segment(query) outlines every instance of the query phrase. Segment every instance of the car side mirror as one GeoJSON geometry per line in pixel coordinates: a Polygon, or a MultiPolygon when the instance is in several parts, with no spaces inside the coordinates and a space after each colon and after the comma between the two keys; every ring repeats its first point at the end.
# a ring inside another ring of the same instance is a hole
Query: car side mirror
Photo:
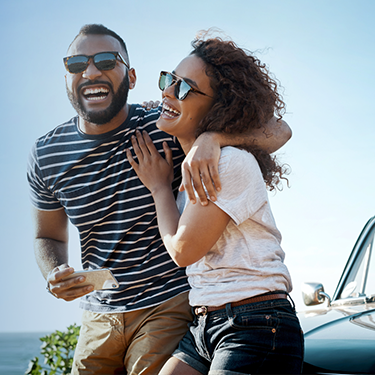
{"type": "Polygon", "coordinates": [[[331,299],[329,295],[324,292],[324,288],[322,284],[320,283],[304,283],[303,282],[301,290],[302,289],[303,300],[306,306],[312,306],[317,305],[323,303],[326,298],[328,308],[331,304],[331,299]]]}

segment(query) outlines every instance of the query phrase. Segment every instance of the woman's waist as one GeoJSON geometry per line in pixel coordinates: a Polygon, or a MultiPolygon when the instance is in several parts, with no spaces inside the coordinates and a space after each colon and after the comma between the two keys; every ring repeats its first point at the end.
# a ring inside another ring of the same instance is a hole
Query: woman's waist
{"type": "Polygon", "coordinates": [[[190,278],[188,278],[191,289],[189,295],[189,302],[191,306],[198,306],[202,305],[207,306],[219,306],[248,299],[274,291],[280,291],[284,293],[290,293],[292,289],[291,283],[285,278],[280,278],[276,280],[267,279],[267,282],[256,281],[250,282],[243,282],[219,283],[215,285],[202,284],[198,286],[191,282],[190,278]]]}
{"type": "Polygon", "coordinates": [[[233,302],[229,302],[221,305],[211,306],[203,305],[193,306],[193,310],[196,315],[204,315],[210,312],[226,309],[227,305],[230,305],[230,307],[236,307],[254,304],[262,302],[280,300],[284,300],[288,299],[288,292],[281,290],[277,290],[268,292],[233,302]]]}

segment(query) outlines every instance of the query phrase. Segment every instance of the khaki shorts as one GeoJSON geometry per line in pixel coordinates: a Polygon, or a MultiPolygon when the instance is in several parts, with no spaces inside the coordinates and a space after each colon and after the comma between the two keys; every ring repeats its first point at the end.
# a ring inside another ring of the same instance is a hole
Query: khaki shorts
{"type": "Polygon", "coordinates": [[[185,292],[155,307],[124,313],[103,314],[84,311],[82,318],[82,324],[78,342],[74,357],[72,374],[101,374],[105,375],[116,374],[125,374],[129,375],[142,374],[157,374],[165,362],[169,358],[188,329],[188,323],[192,321],[192,317],[188,300],[188,292],[185,292]]]}

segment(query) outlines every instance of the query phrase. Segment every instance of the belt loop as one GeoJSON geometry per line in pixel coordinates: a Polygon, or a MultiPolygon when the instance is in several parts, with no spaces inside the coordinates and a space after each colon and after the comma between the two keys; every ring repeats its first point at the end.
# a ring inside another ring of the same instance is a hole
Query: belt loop
{"type": "Polygon", "coordinates": [[[294,300],[292,298],[289,293],[286,292],[287,295],[291,303],[292,307],[295,313],[295,310],[296,312],[294,300]]]}
{"type": "Polygon", "coordinates": [[[225,307],[227,315],[230,320],[233,320],[234,319],[233,312],[231,307],[231,303],[227,303],[225,307]]]}

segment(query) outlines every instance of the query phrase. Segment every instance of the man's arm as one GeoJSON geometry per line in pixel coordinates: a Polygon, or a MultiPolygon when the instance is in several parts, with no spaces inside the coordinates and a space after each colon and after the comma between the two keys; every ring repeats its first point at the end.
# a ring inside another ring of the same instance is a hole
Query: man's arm
{"type": "Polygon", "coordinates": [[[48,282],[50,291],[58,298],[70,301],[82,296],[93,290],[91,286],[78,288],[78,284],[84,281],[84,277],[70,279],[69,281],[60,281],[64,278],[74,272],[73,268],[68,266],[68,219],[63,209],[54,211],[44,211],[33,208],[33,215],[35,232],[34,241],[34,250],[37,263],[44,277],[48,282]]]}
{"type": "Polygon", "coordinates": [[[220,156],[220,147],[233,146],[244,144],[257,146],[269,153],[273,153],[282,147],[292,136],[292,131],[286,122],[273,117],[265,126],[259,129],[255,129],[248,133],[238,134],[229,134],[209,132],[203,133],[198,137],[182,165],[182,182],[180,190],[186,190],[189,200],[193,203],[197,202],[192,185],[193,184],[202,205],[207,205],[208,201],[202,183],[203,181],[211,200],[216,201],[216,191],[220,191],[221,187],[218,171],[218,163],[220,156]]]}
{"type": "MultiPolygon", "coordinates": [[[[265,151],[270,154],[278,150],[288,142],[292,135],[292,132],[288,124],[283,120],[279,120],[274,116],[265,126],[259,129],[255,129],[250,133],[246,136],[245,141],[246,144],[252,144],[257,146],[265,151]]],[[[242,143],[244,142],[244,138],[242,137],[242,143]]]]}

